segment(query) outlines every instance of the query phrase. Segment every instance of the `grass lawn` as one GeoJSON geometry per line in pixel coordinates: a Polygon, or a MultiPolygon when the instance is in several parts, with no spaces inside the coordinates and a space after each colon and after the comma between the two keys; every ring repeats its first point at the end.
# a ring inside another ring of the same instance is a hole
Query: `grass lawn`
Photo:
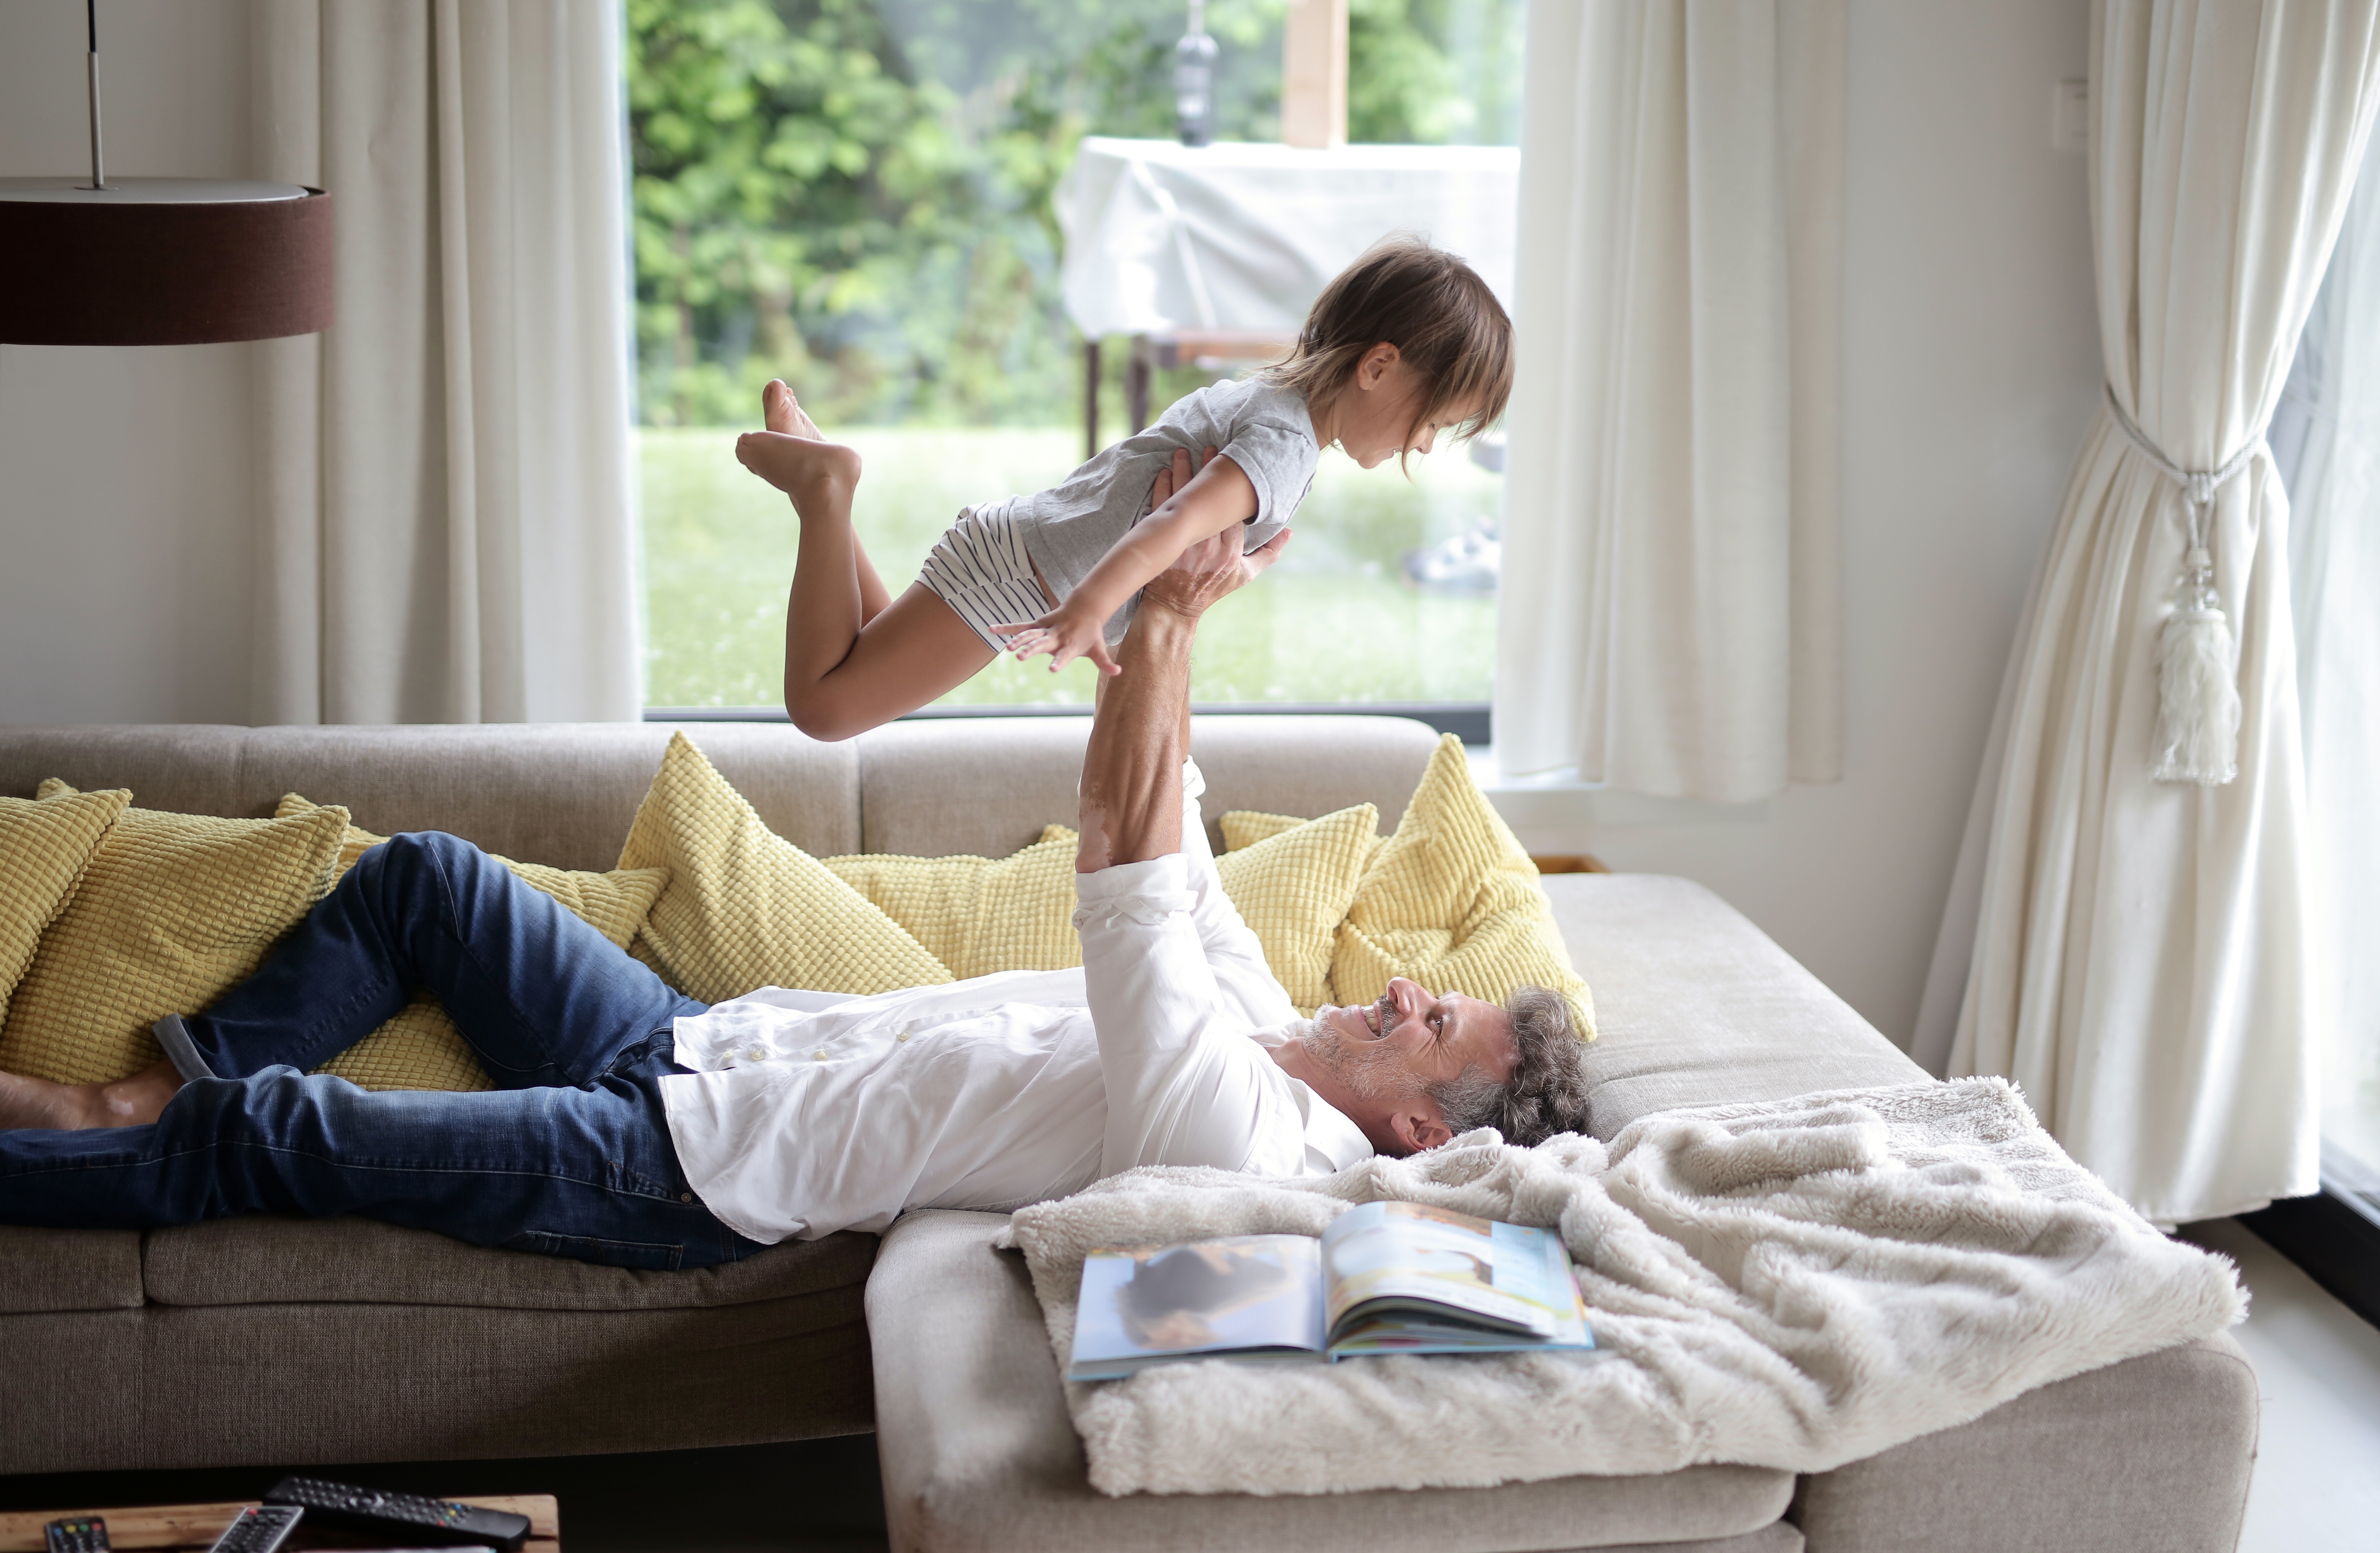
{"type": "MultiPolygon", "coordinates": [[[[1415,461],[1410,483],[1391,466],[1367,472],[1328,452],[1284,558],[1265,578],[1214,608],[1202,628],[1192,689],[1198,701],[1460,701],[1487,699],[1495,639],[1492,598],[1424,593],[1403,578],[1401,555],[1499,515],[1501,480],[1451,447],[1415,461]]],[[[648,704],[672,707],[781,705],[785,600],[794,564],[798,522],[785,500],[735,462],[732,429],[642,429],[638,433],[648,613],[648,704]]],[[[856,511],[860,536],[892,592],[901,592],[961,506],[1002,494],[1043,489],[1065,476],[1080,455],[1079,431],[861,429],[842,434],[866,459],[856,511]]],[[[1085,704],[1092,698],[1092,671],[1079,662],[1053,677],[1045,665],[1000,658],[942,704],[1085,704]]]]}

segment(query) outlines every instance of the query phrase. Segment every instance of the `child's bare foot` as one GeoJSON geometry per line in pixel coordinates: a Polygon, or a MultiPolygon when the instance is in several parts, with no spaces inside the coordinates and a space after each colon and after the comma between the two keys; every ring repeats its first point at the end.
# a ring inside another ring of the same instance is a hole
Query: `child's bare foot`
{"type": "Polygon", "coordinates": [[[771,380],[764,388],[762,397],[765,425],[769,431],[823,441],[823,435],[800,406],[789,387],[781,380],[771,380]]]}
{"type": "Polygon", "coordinates": [[[0,1128],[70,1130],[153,1123],[183,1082],[169,1061],[162,1060],[125,1079],[107,1084],[71,1086],[0,1072],[0,1128]]]}
{"type": "Polygon", "coordinates": [[[853,448],[826,442],[783,382],[772,380],[762,395],[768,431],[743,434],[737,442],[737,457],[747,468],[787,493],[805,518],[848,516],[850,500],[861,472],[860,455],[853,448]]]}

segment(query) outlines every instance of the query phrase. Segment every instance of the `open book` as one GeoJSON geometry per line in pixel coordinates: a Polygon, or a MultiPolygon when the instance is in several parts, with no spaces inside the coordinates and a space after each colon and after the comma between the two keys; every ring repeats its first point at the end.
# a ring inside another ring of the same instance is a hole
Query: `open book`
{"type": "Polygon", "coordinates": [[[1333,1221],[1319,1239],[1295,1234],[1247,1235],[1158,1247],[1101,1250],[1086,1258],[1069,1380],[1121,1379],[1152,1365],[1210,1357],[1252,1361],[1307,1361],[1387,1353],[1490,1353],[1594,1347],[1579,1293],[1560,1236],[1548,1231],[1490,1221],[1411,1203],[1379,1202],[1354,1207],[1333,1221]]]}

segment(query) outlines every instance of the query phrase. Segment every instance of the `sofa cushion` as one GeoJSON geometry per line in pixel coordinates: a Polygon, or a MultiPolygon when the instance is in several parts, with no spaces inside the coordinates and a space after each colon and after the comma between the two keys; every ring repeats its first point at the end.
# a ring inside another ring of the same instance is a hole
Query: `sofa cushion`
{"type": "MultiPolygon", "coordinates": [[[[884,1492],[892,1546],[932,1553],[1132,1548],[1141,1550],[1272,1547],[1372,1552],[1497,1553],[1513,1549],[1585,1548],[1725,1538],[1761,1531],[1779,1521],[1792,1491],[1791,1474],[1766,1469],[1712,1465],[1654,1477],[1581,1477],[1473,1488],[1269,1497],[1233,1495],[1103,1497],[1091,1488],[1023,1257],[990,1246],[1004,1215],[929,1210],[906,1213],[889,1230],[867,1290],[884,1492]]],[[[1744,1547],[1791,1548],[1799,1539],[1773,1535],[1744,1547]]]]}
{"type": "Polygon", "coordinates": [[[0,1226],[0,1315],[137,1308],[143,1304],[140,1233],[130,1230],[76,1230],[0,1226]]]}
{"type": "Polygon", "coordinates": [[[282,820],[231,819],[127,807],[101,840],[71,900],[49,928],[12,997],[0,1035],[0,1069],[75,1085],[113,1081],[156,1061],[161,1054],[149,1027],[166,1013],[197,1012],[253,971],[274,943],[325,893],[348,816],[335,807],[282,820]]]}
{"type": "MultiPolygon", "coordinates": [[[[665,868],[614,869],[604,871],[565,869],[490,854],[523,881],[557,901],[591,926],[616,947],[625,948],[636,935],[668,878],[665,868]]],[[[334,866],[334,879],[343,877],[366,852],[390,839],[349,822],[334,866]]],[[[323,807],[295,792],[284,795],[275,807],[275,819],[285,819],[323,807]]]]}
{"type": "MultiPolygon", "coordinates": [[[[565,868],[609,869],[674,730],[661,723],[249,727],[210,725],[9,727],[0,731],[0,794],[30,797],[42,778],[56,774],[80,787],[129,786],[144,805],[175,811],[251,818],[271,815],[280,795],[292,790],[326,796],[350,807],[358,823],[380,832],[436,830],[455,833],[495,854],[565,868]]],[[[774,832],[816,855],[859,850],[858,766],[853,745],[813,742],[788,724],[716,723],[698,729],[706,755],[774,832]]]]}
{"type": "Polygon", "coordinates": [[[1330,966],[1338,933],[1366,867],[1377,849],[1377,809],[1366,803],[1283,829],[1225,853],[1217,859],[1218,877],[1227,895],[1263,947],[1269,967],[1301,1013],[1311,1016],[1319,1005],[1331,1001],[1330,966]]]}
{"type": "Polygon", "coordinates": [[[929,857],[867,852],[823,859],[824,865],[909,932],[957,978],[965,979],[1005,970],[1056,970],[1081,965],[1080,941],[1072,920],[1076,903],[1074,866],[1077,850],[1077,832],[1054,823],[1032,844],[999,860],[965,855],[929,857]]]}
{"type": "Polygon", "coordinates": [[[876,1248],[876,1236],[847,1232],[771,1247],[739,1262],[695,1270],[647,1272],[468,1244],[438,1233],[351,1217],[317,1220],[261,1214],[150,1231],[140,1252],[140,1279],[148,1299],[165,1305],[201,1306],[303,1303],[404,1304],[556,1311],[689,1309],[777,1300],[865,1282],[876,1248]]]}
{"type": "Polygon", "coordinates": [[[1338,937],[1330,974],[1334,1002],[1366,1004],[1382,996],[1391,977],[1403,977],[1437,991],[1453,990],[1501,1003],[1525,984],[1564,995],[1577,1012],[1581,1038],[1595,1039],[1595,1001],[1573,968],[1529,856],[1477,787],[1461,740],[1444,735],[1395,831],[1366,868],[1338,937]]]}
{"type": "Polygon", "coordinates": [[[1583,1052],[1590,1090],[1591,1132],[1607,1141],[1639,1116],[1683,1106],[1784,1098],[1822,1089],[1921,1083],[1928,1076],[1849,1006],[1721,898],[1691,880],[1655,875],[1581,874],[1547,877],[1543,884],[1577,967],[1594,987],[1600,1038],[1583,1052]]]}
{"type": "Polygon", "coordinates": [[[900,989],[945,984],[953,979],[948,970],[903,928],[813,856],[772,832],[683,733],[674,737],[619,855],[621,868],[666,867],[670,881],[653,905],[631,951],[686,995],[713,1004],[771,985],[863,995],[900,989]]]}
{"type": "MultiPolygon", "coordinates": [[[[1045,824],[1078,821],[1077,788],[1090,725],[1088,716],[969,720],[935,720],[890,723],[851,741],[858,753],[863,842],[858,850],[932,856],[958,853],[1002,857],[1034,841],[1045,824]]],[[[1312,817],[1370,802],[1387,825],[1395,825],[1430,758],[1437,736],[1424,724],[1391,716],[1201,715],[1193,721],[1192,751],[1208,783],[1202,804],[1215,850],[1224,848],[1216,817],[1233,808],[1312,817]]]]}
{"type": "Polygon", "coordinates": [[[1813,1545],[1832,1553],[1994,1553],[2011,1548],[2057,1548],[2073,1553],[2154,1548],[2159,1553],[2229,1553],[2239,1543],[2258,1438],[2259,1384],[2245,1353],[2228,1331],[2095,1370],[2024,1393],[1960,1427],[1939,1431],[1803,1481],[1793,1515],[1813,1545]]]}
{"type": "Polygon", "coordinates": [[[10,994],[31,961],[42,933],[67,903],[92,854],[130,799],[127,790],[76,795],[46,803],[0,796],[0,1022],[4,1022],[10,994]]]}

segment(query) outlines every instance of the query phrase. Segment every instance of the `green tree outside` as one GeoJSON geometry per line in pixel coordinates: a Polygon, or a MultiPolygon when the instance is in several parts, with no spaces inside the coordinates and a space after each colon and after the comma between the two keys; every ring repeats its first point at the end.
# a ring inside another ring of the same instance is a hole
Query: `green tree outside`
{"type": "MultiPolygon", "coordinates": [[[[1077,414],[1077,346],[1057,292],[1060,244],[1051,197],[1082,134],[1171,135],[1171,51],[1185,22],[1177,0],[625,0],[640,420],[655,427],[748,424],[759,386],[772,375],[796,382],[820,418],[842,425],[1051,426],[1077,414]]],[[[1515,138],[1522,0],[1352,0],[1350,135],[1356,140],[1511,143],[1515,138]]],[[[1282,0],[1210,0],[1207,26],[1220,42],[1219,137],[1264,140],[1277,135],[1282,0]]]]}

